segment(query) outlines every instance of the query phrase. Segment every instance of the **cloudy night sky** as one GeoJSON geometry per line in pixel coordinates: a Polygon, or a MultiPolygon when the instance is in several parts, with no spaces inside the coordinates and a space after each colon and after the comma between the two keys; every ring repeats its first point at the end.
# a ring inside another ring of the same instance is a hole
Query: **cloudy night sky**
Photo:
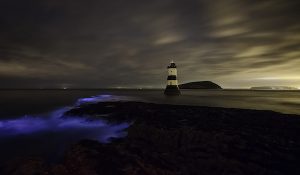
{"type": "Polygon", "coordinates": [[[6,0],[0,0],[0,88],[57,88],[66,87],[73,88],[138,87],[159,88],[165,86],[167,74],[166,67],[172,58],[177,64],[179,73],[178,78],[180,83],[192,81],[211,80],[226,88],[245,88],[253,86],[274,85],[283,85],[300,87],[300,18],[299,1],[274,0],[127,0],[6,0]]]}

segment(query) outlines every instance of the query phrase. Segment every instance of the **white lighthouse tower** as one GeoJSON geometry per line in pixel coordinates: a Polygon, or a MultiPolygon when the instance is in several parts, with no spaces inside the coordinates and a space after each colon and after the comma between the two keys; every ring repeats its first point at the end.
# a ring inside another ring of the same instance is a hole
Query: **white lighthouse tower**
{"type": "Polygon", "coordinates": [[[169,63],[171,64],[167,67],[168,71],[167,85],[165,90],[164,93],[166,95],[180,95],[180,91],[178,86],[177,73],[177,69],[176,65],[173,60],[169,63]]]}

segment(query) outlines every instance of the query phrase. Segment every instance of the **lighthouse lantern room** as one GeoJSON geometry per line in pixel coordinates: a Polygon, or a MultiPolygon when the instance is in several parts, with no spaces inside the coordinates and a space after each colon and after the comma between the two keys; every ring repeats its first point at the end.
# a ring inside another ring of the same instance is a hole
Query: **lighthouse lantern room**
{"type": "Polygon", "coordinates": [[[166,95],[180,95],[180,91],[178,86],[177,73],[177,68],[175,63],[173,62],[175,61],[171,61],[169,66],[167,67],[168,71],[167,85],[165,90],[164,93],[166,95]]]}

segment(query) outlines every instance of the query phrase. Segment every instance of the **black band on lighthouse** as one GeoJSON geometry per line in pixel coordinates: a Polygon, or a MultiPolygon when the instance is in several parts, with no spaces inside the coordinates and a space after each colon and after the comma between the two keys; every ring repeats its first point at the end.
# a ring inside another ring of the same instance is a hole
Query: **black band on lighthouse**
{"type": "Polygon", "coordinates": [[[167,80],[176,80],[178,78],[174,75],[169,75],[167,78],[167,80]]]}

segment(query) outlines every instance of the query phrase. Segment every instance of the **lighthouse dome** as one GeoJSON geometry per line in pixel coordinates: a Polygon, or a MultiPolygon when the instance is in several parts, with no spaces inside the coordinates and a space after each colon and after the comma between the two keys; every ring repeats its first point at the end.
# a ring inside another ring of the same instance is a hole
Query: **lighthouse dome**
{"type": "Polygon", "coordinates": [[[172,60],[170,64],[167,68],[176,68],[176,65],[172,60]]]}

